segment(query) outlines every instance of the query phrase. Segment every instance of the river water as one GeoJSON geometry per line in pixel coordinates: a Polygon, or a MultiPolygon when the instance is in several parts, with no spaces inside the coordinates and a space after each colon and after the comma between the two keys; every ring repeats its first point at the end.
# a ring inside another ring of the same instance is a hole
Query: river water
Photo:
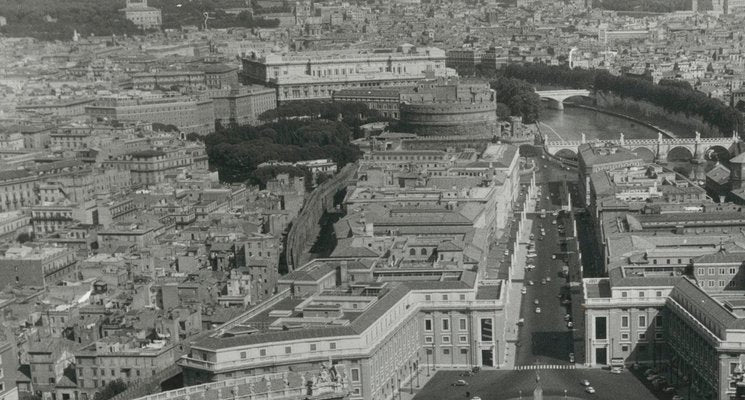
{"type": "MultiPolygon", "coordinates": [[[[581,140],[581,134],[585,133],[587,141],[598,139],[603,140],[618,140],[623,132],[625,139],[656,139],[658,135],[656,130],[626,119],[603,113],[582,108],[572,107],[565,107],[564,111],[544,108],[541,113],[540,130],[551,141],[561,140],[570,141],[581,140]]],[[[693,164],[686,160],[677,160],[677,158],[685,158],[686,154],[681,154],[676,152],[668,156],[669,161],[666,167],[671,168],[689,178],[699,181],[704,181],[706,172],[714,166],[716,162],[710,161],[704,164],[693,164]]],[[[680,138],[686,135],[679,134],[680,138]]]]}

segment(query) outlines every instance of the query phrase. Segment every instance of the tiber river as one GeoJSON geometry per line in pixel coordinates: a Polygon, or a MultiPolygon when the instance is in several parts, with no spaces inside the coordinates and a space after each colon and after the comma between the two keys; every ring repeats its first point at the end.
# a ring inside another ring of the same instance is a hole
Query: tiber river
{"type": "MultiPolygon", "coordinates": [[[[550,141],[559,140],[573,141],[581,140],[581,134],[585,133],[587,140],[618,140],[622,132],[626,139],[654,139],[658,137],[657,131],[629,120],[598,112],[576,107],[566,107],[563,111],[544,108],[541,113],[540,129],[550,141]]],[[[687,161],[676,161],[676,158],[685,157],[685,152],[680,153],[676,151],[669,155],[666,167],[671,168],[687,177],[699,181],[705,181],[705,172],[714,166],[716,162],[710,161],[704,164],[693,164],[687,161]]],[[[682,138],[684,135],[678,134],[682,138]]]]}

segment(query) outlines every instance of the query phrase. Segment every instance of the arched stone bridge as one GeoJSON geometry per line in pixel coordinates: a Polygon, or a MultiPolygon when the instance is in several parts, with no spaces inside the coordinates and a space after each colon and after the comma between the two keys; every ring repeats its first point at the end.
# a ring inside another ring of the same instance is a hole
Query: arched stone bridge
{"type": "MultiPolygon", "coordinates": [[[[712,138],[702,138],[698,136],[694,138],[664,138],[660,135],[657,139],[625,139],[622,134],[619,140],[591,141],[595,143],[605,143],[614,144],[630,150],[646,160],[661,163],[667,162],[669,154],[673,151],[688,151],[691,161],[702,162],[708,159],[712,159],[713,153],[719,154],[728,153],[728,156],[734,156],[738,154],[737,146],[740,140],[735,132],[732,137],[712,138]]],[[[577,157],[578,147],[587,141],[582,140],[578,141],[544,141],[545,150],[551,155],[560,156],[577,157]]]]}
{"type": "Polygon", "coordinates": [[[550,107],[559,110],[563,110],[564,106],[563,103],[566,99],[572,97],[579,96],[590,97],[591,92],[588,90],[579,89],[575,90],[559,90],[537,91],[535,92],[543,99],[547,99],[550,107]]]}

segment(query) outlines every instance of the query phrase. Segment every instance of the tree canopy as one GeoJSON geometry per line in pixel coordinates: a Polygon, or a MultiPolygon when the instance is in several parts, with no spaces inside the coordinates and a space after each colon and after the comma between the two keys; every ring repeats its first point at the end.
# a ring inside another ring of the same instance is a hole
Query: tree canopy
{"type": "Polygon", "coordinates": [[[348,125],[342,121],[318,120],[282,120],[258,126],[235,127],[221,130],[206,137],[207,152],[212,166],[218,169],[222,180],[229,182],[241,182],[266,183],[261,175],[255,174],[259,164],[270,160],[293,162],[323,158],[333,159],[340,168],[358,159],[362,152],[354,145],[350,144],[352,133],[348,125]]]}
{"type": "Polygon", "coordinates": [[[497,110],[501,118],[505,112],[504,107],[500,110],[499,104],[503,104],[507,106],[510,115],[521,116],[524,123],[534,123],[539,119],[541,107],[540,98],[535,92],[532,86],[523,80],[500,76],[491,82],[491,87],[496,91],[498,106],[497,110]]]}
{"type": "Polygon", "coordinates": [[[593,0],[593,8],[599,8],[607,10],[620,11],[629,11],[652,12],[664,13],[683,10],[690,10],[691,6],[691,0],[593,0]]]}
{"type": "Polygon", "coordinates": [[[122,379],[118,379],[113,381],[108,382],[100,391],[96,392],[93,398],[95,400],[106,400],[110,399],[115,396],[127,389],[127,385],[122,379]]]}
{"type": "Polygon", "coordinates": [[[524,65],[512,64],[505,68],[503,72],[505,76],[524,80],[533,84],[553,85],[571,88],[591,89],[610,92],[621,97],[648,102],[662,108],[671,113],[681,113],[687,116],[697,116],[707,123],[717,128],[722,134],[727,135],[743,126],[742,116],[734,109],[721,101],[709,97],[705,93],[690,89],[690,85],[677,81],[665,80],[655,84],[647,80],[629,76],[615,76],[604,70],[569,69],[565,66],[552,66],[544,64],[528,64],[524,65]]]}

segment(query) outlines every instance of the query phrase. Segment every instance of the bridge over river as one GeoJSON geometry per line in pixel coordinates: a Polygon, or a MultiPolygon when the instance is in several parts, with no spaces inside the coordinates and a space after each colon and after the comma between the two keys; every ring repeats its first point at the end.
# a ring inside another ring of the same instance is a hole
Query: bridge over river
{"type": "Polygon", "coordinates": [[[667,162],[669,154],[674,151],[687,151],[694,162],[702,162],[712,159],[713,154],[722,154],[726,152],[729,157],[737,154],[737,144],[741,141],[735,133],[732,137],[722,138],[701,138],[698,134],[693,138],[664,138],[660,133],[657,139],[625,139],[622,133],[618,140],[598,140],[586,141],[584,133],[580,141],[544,141],[544,147],[549,154],[562,157],[572,158],[577,157],[578,147],[585,143],[604,143],[613,144],[631,150],[648,161],[667,162]]]}

